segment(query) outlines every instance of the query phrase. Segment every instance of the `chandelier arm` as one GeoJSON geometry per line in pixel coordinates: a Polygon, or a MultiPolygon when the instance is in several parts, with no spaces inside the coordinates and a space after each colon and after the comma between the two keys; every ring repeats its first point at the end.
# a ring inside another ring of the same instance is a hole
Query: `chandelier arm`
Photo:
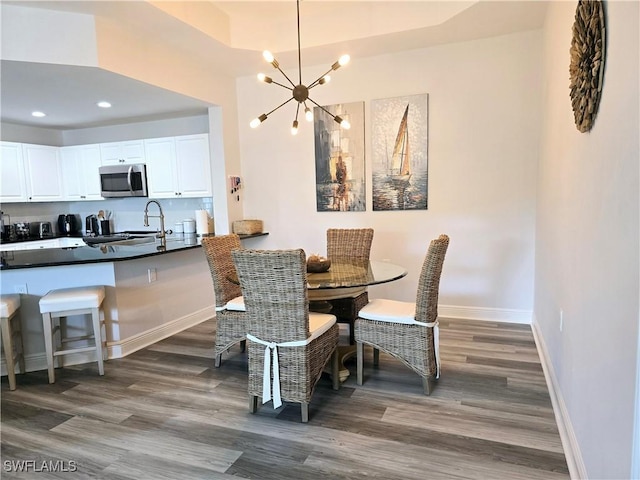
{"type": "Polygon", "coordinates": [[[329,69],[329,70],[316,79],[316,80],[309,85],[308,89],[310,89],[318,85],[320,80],[333,71],[333,69],[329,69]]]}
{"type": "Polygon", "coordinates": [[[310,98],[307,99],[314,104],[322,110],[329,115],[334,119],[335,119],[335,115],[334,115],[325,108],[320,105],[312,99],[310,98]]]}
{"type": "Polygon", "coordinates": [[[275,81],[274,82],[273,80],[269,83],[277,85],[291,91],[293,90],[293,88],[275,81]]]}
{"type": "Polygon", "coordinates": [[[280,71],[280,72],[289,82],[292,86],[293,87],[295,87],[296,86],[291,79],[287,76],[285,72],[281,70],[282,69],[278,66],[277,65],[276,69],[280,71]]]}
{"type": "Polygon", "coordinates": [[[296,110],[295,121],[299,120],[298,119],[299,110],[300,106],[300,102],[299,104],[298,102],[296,110]]]}
{"type": "Polygon", "coordinates": [[[266,114],[267,116],[274,112],[294,99],[292,96],[291,98],[290,98],[276,107],[266,114]]]}

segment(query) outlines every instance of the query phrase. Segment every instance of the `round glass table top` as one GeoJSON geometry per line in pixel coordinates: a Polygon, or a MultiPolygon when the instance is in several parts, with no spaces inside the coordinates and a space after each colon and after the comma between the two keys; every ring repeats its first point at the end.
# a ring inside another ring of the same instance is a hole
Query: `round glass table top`
{"type": "Polygon", "coordinates": [[[361,287],[389,282],[399,279],[405,276],[407,272],[403,267],[386,262],[376,261],[366,261],[364,262],[333,260],[330,268],[327,272],[317,273],[307,273],[308,289],[323,289],[340,288],[361,287]]]}

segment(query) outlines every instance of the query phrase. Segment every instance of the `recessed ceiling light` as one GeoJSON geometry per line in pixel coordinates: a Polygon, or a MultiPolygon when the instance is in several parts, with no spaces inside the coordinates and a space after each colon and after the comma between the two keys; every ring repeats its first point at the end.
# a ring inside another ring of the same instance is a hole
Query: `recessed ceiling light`
{"type": "Polygon", "coordinates": [[[32,116],[37,117],[45,117],[46,115],[46,114],[40,111],[33,111],[32,114],[32,116]]]}
{"type": "Polygon", "coordinates": [[[109,108],[112,106],[111,103],[110,103],[106,101],[101,101],[97,103],[97,106],[101,108],[109,108]]]}

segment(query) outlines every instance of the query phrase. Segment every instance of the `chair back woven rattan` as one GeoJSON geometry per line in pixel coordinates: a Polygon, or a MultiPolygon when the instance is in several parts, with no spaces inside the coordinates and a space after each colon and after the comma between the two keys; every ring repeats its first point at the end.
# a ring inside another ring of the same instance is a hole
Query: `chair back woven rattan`
{"type": "MultiPolygon", "coordinates": [[[[400,360],[422,378],[425,394],[430,394],[430,387],[429,380],[435,377],[438,369],[435,343],[434,328],[416,324],[398,323],[387,321],[370,320],[359,317],[355,323],[355,339],[357,343],[358,357],[358,384],[362,384],[362,369],[363,343],[374,347],[374,364],[378,363],[378,349],[400,360]]],[[[437,239],[431,240],[422,268],[417,290],[415,320],[422,323],[432,324],[437,321],[438,313],[437,307],[439,292],[439,285],[445,256],[449,243],[449,237],[441,234],[437,239]]]]}
{"type": "MultiPolygon", "coordinates": [[[[327,229],[327,257],[332,260],[347,258],[351,260],[360,260],[368,262],[370,258],[370,253],[374,232],[373,228],[364,228],[360,229],[327,229]]],[[[350,292],[342,298],[336,298],[325,300],[333,306],[330,312],[337,316],[338,322],[349,324],[350,344],[355,344],[354,329],[354,323],[361,308],[368,304],[368,293],[365,286],[357,293],[350,292]]],[[[316,294],[316,299],[321,300],[321,294],[316,294]]],[[[330,293],[335,296],[339,288],[330,293]]]]}
{"type": "Polygon", "coordinates": [[[241,290],[239,285],[230,281],[229,277],[236,272],[232,257],[231,252],[242,248],[238,234],[203,237],[201,242],[210,270],[214,288],[216,311],[216,334],[214,350],[215,366],[220,367],[222,354],[237,343],[242,342],[241,347],[243,351],[247,328],[247,316],[245,312],[237,311],[231,311],[224,309],[227,302],[241,295],[241,290]]]}
{"type": "Polygon", "coordinates": [[[428,323],[435,322],[438,315],[438,308],[439,286],[445,256],[449,243],[449,237],[446,235],[441,235],[436,239],[431,241],[428,251],[423,264],[418,284],[416,302],[416,320],[421,322],[428,323]]]}
{"type": "MultiPolygon", "coordinates": [[[[316,385],[326,364],[332,359],[333,389],[339,389],[337,348],[339,332],[338,324],[334,323],[328,330],[305,343],[310,334],[305,252],[301,249],[272,251],[258,250],[236,250],[232,254],[241,286],[248,319],[247,333],[261,341],[277,344],[288,342],[300,342],[304,345],[277,347],[281,400],[300,403],[303,423],[308,421],[308,406],[316,385]]],[[[256,413],[259,398],[263,396],[265,346],[255,341],[248,341],[249,374],[248,383],[249,405],[251,413],[256,413]]]]}
{"type": "Polygon", "coordinates": [[[249,315],[248,333],[268,342],[281,342],[303,340],[309,337],[309,315],[306,273],[306,261],[305,252],[301,249],[295,250],[275,250],[271,251],[245,250],[233,255],[237,270],[247,311],[249,315]]]}
{"type": "Polygon", "coordinates": [[[202,238],[201,244],[206,256],[212,277],[215,295],[215,299],[216,307],[224,307],[228,301],[241,295],[241,290],[239,285],[229,281],[229,275],[235,272],[235,267],[230,253],[234,250],[242,248],[238,234],[225,235],[206,237],[202,238]]]}
{"type": "Polygon", "coordinates": [[[361,229],[327,229],[327,257],[332,260],[342,258],[369,260],[374,231],[371,227],[361,229]]]}

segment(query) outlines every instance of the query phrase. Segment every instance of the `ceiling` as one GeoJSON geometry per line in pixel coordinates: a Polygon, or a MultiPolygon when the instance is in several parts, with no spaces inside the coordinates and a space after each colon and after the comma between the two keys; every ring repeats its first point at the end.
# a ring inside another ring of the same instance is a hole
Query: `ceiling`
{"type": "MultiPolygon", "coordinates": [[[[337,1],[303,0],[300,5],[300,21],[303,65],[330,65],[343,53],[350,53],[352,60],[451,42],[457,42],[541,28],[546,11],[545,1],[365,1],[337,1]]],[[[19,1],[3,0],[2,4],[104,16],[129,25],[151,37],[161,36],[163,40],[206,62],[215,62],[216,67],[233,77],[254,74],[266,68],[260,52],[267,48],[273,51],[284,70],[297,68],[296,8],[292,0],[280,1],[152,2],[110,1],[19,1]],[[153,11],[180,6],[185,8],[170,13],[184,17],[150,15],[135,10],[155,3],[153,11]]],[[[0,114],[2,122],[65,130],[204,113],[209,105],[205,102],[138,81],[100,68],[7,60],[3,59],[0,72],[0,114]],[[85,108],[107,98],[114,105],[112,109],[85,108]],[[47,112],[46,118],[36,118],[31,116],[33,109],[47,112]]]]}

